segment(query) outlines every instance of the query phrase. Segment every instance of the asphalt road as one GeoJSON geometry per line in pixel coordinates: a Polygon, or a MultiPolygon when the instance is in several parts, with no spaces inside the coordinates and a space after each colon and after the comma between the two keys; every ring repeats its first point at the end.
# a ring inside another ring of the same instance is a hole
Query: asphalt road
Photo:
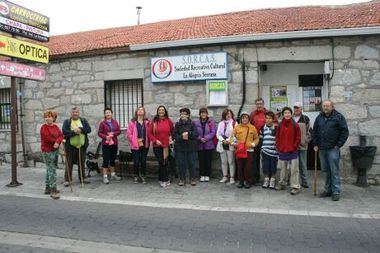
{"type": "MultiPolygon", "coordinates": [[[[8,196],[0,196],[0,231],[5,232],[37,235],[95,242],[102,242],[112,245],[125,245],[149,248],[196,252],[335,252],[380,252],[380,219],[368,219],[317,217],[288,215],[223,212],[171,209],[95,203],[31,198],[8,196]]],[[[4,239],[0,243],[0,252],[65,252],[63,245],[57,245],[49,250],[25,245],[10,245],[4,239]]]]}

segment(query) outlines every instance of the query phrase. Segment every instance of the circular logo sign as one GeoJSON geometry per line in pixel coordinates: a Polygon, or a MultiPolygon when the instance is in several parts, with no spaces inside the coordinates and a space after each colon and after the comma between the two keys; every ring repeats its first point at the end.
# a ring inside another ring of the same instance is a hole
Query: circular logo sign
{"type": "Polygon", "coordinates": [[[152,72],[156,78],[160,79],[164,79],[168,77],[172,72],[173,69],[172,64],[169,60],[165,59],[159,59],[154,62],[152,68],[152,72]]]}
{"type": "Polygon", "coordinates": [[[7,16],[9,13],[9,9],[8,5],[4,2],[0,2],[0,14],[4,16],[7,16]]]}

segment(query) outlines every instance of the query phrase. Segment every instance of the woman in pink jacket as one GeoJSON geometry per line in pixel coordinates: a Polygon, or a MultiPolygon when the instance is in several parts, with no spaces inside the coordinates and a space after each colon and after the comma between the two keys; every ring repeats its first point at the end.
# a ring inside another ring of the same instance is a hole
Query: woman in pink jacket
{"type": "Polygon", "coordinates": [[[146,117],[146,113],[144,107],[140,107],[136,109],[134,118],[130,122],[127,129],[126,136],[130,146],[131,151],[133,155],[134,163],[134,182],[137,183],[140,181],[144,184],[146,183],[145,177],[146,175],[146,159],[149,148],[150,142],[148,130],[149,130],[149,121],[146,117]]]}
{"type": "Polygon", "coordinates": [[[99,126],[98,132],[98,136],[102,139],[102,148],[103,162],[102,166],[103,170],[103,183],[109,184],[108,173],[108,167],[111,173],[111,179],[119,181],[120,177],[116,176],[114,167],[115,165],[115,161],[118,151],[118,141],[117,137],[121,133],[119,124],[112,116],[112,109],[107,107],[104,111],[105,117],[104,115],[104,120],[102,120],[99,126]]]}

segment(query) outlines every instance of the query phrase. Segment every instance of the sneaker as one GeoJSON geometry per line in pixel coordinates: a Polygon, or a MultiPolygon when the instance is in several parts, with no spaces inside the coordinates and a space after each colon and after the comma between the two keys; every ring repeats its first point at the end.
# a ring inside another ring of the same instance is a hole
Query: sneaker
{"type": "Polygon", "coordinates": [[[134,177],[134,183],[138,184],[137,183],[139,182],[139,178],[138,177],[134,177]]]}
{"type": "Polygon", "coordinates": [[[251,184],[247,182],[244,182],[244,188],[248,189],[251,188],[251,184]]]}
{"type": "Polygon", "coordinates": [[[222,183],[226,183],[228,181],[228,177],[225,177],[225,176],[218,182],[222,183]]]}
{"type": "Polygon", "coordinates": [[[210,177],[209,176],[205,176],[204,180],[205,182],[209,182],[210,181],[210,177]]]}
{"type": "Polygon", "coordinates": [[[262,186],[262,188],[268,188],[269,184],[269,178],[267,177],[265,177],[264,182],[262,186]]]}
{"type": "Polygon", "coordinates": [[[238,185],[237,183],[237,188],[243,188],[244,185],[242,181],[239,181],[238,185]]]}
{"type": "Polygon", "coordinates": [[[339,201],[340,197],[340,194],[332,194],[332,201],[339,201]]]}
{"type": "Polygon", "coordinates": [[[109,184],[109,180],[108,177],[103,177],[103,183],[105,184],[109,184]]]}
{"type": "Polygon", "coordinates": [[[229,183],[231,184],[235,184],[235,182],[234,178],[230,178],[230,182],[229,183]]]}
{"type": "Polygon", "coordinates": [[[63,183],[64,187],[67,187],[71,184],[67,181],[66,181],[63,183]]]}
{"type": "Polygon", "coordinates": [[[323,192],[319,194],[320,199],[321,198],[330,197],[332,196],[332,193],[330,192],[323,191],[323,192]]]}
{"type": "Polygon", "coordinates": [[[55,200],[59,199],[60,197],[59,193],[58,192],[54,192],[52,191],[50,195],[51,198],[55,200]]]}
{"type": "Polygon", "coordinates": [[[191,185],[194,186],[196,185],[196,180],[192,178],[190,182],[191,185]]]}
{"type": "Polygon", "coordinates": [[[44,194],[49,195],[51,193],[51,189],[47,186],[45,188],[44,194]]]}
{"type": "Polygon", "coordinates": [[[271,178],[269,184],[269,189],[275,189],[275,178],[271,178]]]}
{"type": "Polygon", "coordinates": [[[141,177],[141,180],[142,184],[146,184],[146,180],[145,177],[141,177]]]}
{"type": "Polygon", "coordinates": [[[169,179],[166,183],[165,181],[165,186],[170,186],[171,182],[170,184],[170,180],[169,179]]]}
{"type": "Polygon", "coordinates": [[[183,180],[179,180],[178,185],[179,186],[184,186],[184,181],[183,180]]]}
{"type": "Polygon", "coordinates": [[[293,188],[290,193],[292,195],[296,195],[300,193],[300,189],[296,188],[293,188]]]}
{"type": "Polygon", "coordinates": [[[116,181],[120,181],[121,179],[122,178],[116,175],[111,175],[111,179],[116,181]]]}
{"type": "Polygon", "coordinates": [[[274,188],[277,190],[285,190],[286,186],[281,184],[279,184],[274,188]]]}
{"type": "Polygon", "coordinates": [[[205,177],[203,176],[200,177],[200,182],[205,182],[205,177]]]}

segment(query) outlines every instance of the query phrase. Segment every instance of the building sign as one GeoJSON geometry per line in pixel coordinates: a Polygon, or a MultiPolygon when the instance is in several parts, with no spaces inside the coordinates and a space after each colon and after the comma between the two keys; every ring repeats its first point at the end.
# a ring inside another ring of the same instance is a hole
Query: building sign
{"type": "Polygon", "coordinates": [[[46,78],[46,74],[45,69],[26,65],[8,61],[0,61],[0,75],[10,76],[28,79],[40,81],[44,81],[46,78]]]}
{"type": "Polygon", "coordinates": [[[188,55],[167,57],[156,57],[151,59],[151,76],[152,82],[160,82],[183,81],[203,80],[218,79],[227,79],[227,54],[223,52],[217,53],[209,53],[188,55]]]}
{"type": "Polygon", "coordinates": [[[270,89],[270,110],[274,112],[274,113],[281,112],[284,107],[288,106],[287,89],[287,87],[285,86],[271,86],[270,89]]]}
{"type": "Polygon", "coordinates": [[[228,91],[227,80],[210,80],[206,82],[207,95],[208,101],[208,106],[227,106],[228,104],[228,91]]]}
{"type": "Polygon", "coordinates": [[[33,39],[45,42],[49,40],[49,18],[43,15],[28,9],[7,1],[3,0],[0,3],[0,30],[33,39]]]}
{"type": "Polygon", "coordinates": [[[49,52],[48,48],[42,46],[19,40],[11,38],[6,36],[0,35],[0,54],[18,58],[25,59],[37,62],[45,63],[49,63],[49,52]]]}

